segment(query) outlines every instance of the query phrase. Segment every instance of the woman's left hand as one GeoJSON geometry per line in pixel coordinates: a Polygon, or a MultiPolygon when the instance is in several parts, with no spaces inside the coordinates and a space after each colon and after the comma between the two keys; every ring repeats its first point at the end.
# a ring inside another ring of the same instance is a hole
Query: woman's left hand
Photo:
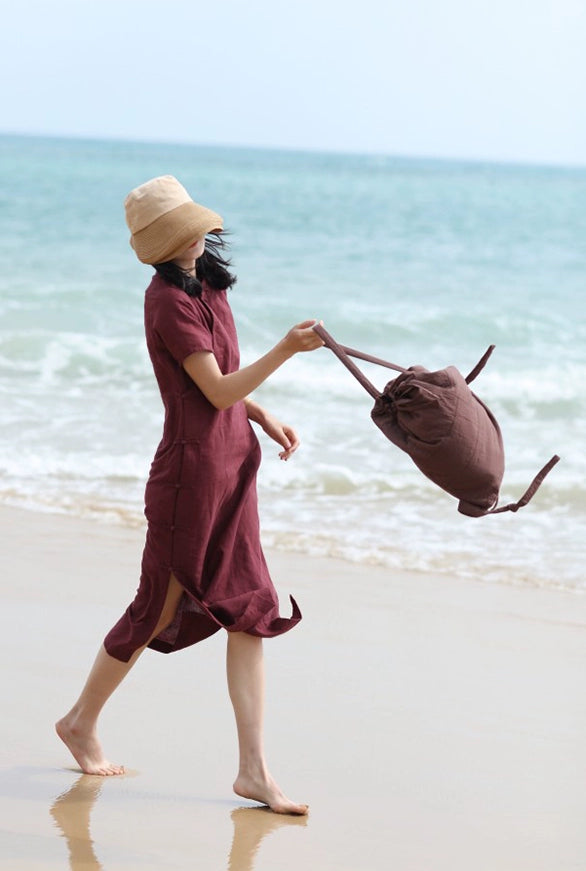
{"type": "Polygon", "coordinates": [[[298,436],[290,426],[282,423],[271,414],[266,414],[261,426],[266,434],[285,449],[279,453],[280,460],[287,460],[297,449],[300,443],[298,436]]]}

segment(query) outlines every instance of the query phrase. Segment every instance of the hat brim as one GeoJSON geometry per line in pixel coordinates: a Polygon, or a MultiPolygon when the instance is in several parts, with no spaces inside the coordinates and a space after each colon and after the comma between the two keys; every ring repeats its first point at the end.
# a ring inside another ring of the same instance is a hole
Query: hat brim
{"type": "Polygon", "coordinates": [[[181,254],[195,241],[203,238],[209,233],[223,230],[223,220],[220,215],[194,202],[189,201],[162,215],[146,227],[131,236],[130,243],[141,262],[149,264],[161,263],[173,259],[181,254]]]}

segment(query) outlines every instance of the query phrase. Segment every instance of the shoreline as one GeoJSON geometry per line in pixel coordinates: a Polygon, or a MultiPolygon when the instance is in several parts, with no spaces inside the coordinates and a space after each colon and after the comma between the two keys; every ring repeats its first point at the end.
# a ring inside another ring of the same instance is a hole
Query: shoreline
{"type": "MultiPolygon", "coordinates": [[[[586,593],[586,587],[577,586],[569,579],[555,582],[538,577],[534,574],[517,575],[515,565],[505,576],[501,569],[496,572],[491,568],[484,574],[473,572],[470,567],[459,571],[453,567],[437,567],[433,568],[389,565],[380,557],[367,554],[350,556],[333,542],[329,544],[335,548],[335,553],[312,552],[305,549],[303,545],[307,540],[307,533],[299,533],[299,541],[285,542],[282,532],[263,529],[261,505],[261,540],[266,554],[274,554],[279,558],[337,561],[357,568],[365,566],[368,570],[425,577],[431,576],[449,580],[454,578],[469,583],[520,589],[542,589],[582,596],[586,593]]],[[[17,501],[0,501],[0,518],[3,512],[14,512],[26,515],[55,517],[76,523],[86,524],[93,529],[122,529],[143,537],[147,529],[143,511],[131,511],[125,508],[82,508],[80,513],[53,505],[29,504],[17,501]]]]}
{"type": "Polygon", "coordinates": [[[492,871],[568,871],[586,866],[586,835],[583,824],[586,706],[583,678],[586,661],[586,598],[566,592],[404,572],[267,549],[267,559],[286,614],[288,593],[298,599],[304,618],[298,628],[265,644],[267,664],[267,747],[274,773],[290,797],[311,804],[307,824],[279,820],[231,794],[236,754],[232,716],[225,688],[223,633],[169,657],[148,650],[108,705],[102,721],[102,738],[109,757],[128,766],[128,775],[106,780],[81,776],[51,726],[76,696],[102,637],[132,598],[138,579],[144,530],[0,506],[2,527],[5,694],[10,701],[1,725],[0,801],[6,845],[0,869],[48,870],[69,867],[137,871],[195,866],[206,871],[253,869],[370,871],[438,869],[492,871]]]}

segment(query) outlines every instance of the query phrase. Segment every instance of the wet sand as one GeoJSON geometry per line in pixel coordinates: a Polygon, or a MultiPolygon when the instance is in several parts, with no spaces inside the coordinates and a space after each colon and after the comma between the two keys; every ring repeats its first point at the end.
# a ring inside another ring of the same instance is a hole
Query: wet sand
{"type": "Polygon", "coordinates": [[[81,775],[53,732],[53,722],[73,702],[104,634],[133,596],[138,577],[143,531],[1,507],[3,704],[0,722],[0,870],[5,871],[163,871],[169,869],[208,871],[334,871],[553,871],[586,869],[586,740],[586,596],[552,590],[499,586],[270,552],[268,561],[284,604],[290,591],[301,605],[305,620],[289,634],[267,642],[267,750],[273,772],[291,798],[310,803],[310,818],[280,818],[231,794],[236,761],[235,732],[224,677],[224,639],[220,633],[192,649],[168,656],[148,651],[105,710],[101,735],[108,755],[129,768],[125,777],[104,779],[81,775]]]}

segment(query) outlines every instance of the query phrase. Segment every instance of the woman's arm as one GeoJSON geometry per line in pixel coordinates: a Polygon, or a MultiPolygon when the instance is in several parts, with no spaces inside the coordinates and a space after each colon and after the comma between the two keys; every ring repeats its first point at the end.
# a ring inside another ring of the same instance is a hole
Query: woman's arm
{"type": "Polygon", "coordinates": [[[297,449],[300,443],[299,439],[293,428],[281,422],[273,415],[268,412],[254,400],[247,396],[244,401],[246,407],[248,418],[254,422],[259,424],[267,435],[279,444],[283,449],[279,454],[280,459],[287,460],[297,449]]]}
{"type": "Polygon", "coordinates": [[[262,426],[268,414],[263,407],[250,397],[245,397],[243,401],[244,401],[246,408],[248,419],[262,426]]]}
{"type": "Polygon", "coordinates": [[[281,341],[262,357],[253,363],[235,372],[224,375],[221,371],[213,353],[208,351],[199,351],[192,354],[183,362],[183,367],[209,401],[219,410],[225,409],[237,402],[244,399],[295,353],[314,350],[324,344],[312,327],[317,321],[312,320],[303,322],[293,327],[281,341]]]}

